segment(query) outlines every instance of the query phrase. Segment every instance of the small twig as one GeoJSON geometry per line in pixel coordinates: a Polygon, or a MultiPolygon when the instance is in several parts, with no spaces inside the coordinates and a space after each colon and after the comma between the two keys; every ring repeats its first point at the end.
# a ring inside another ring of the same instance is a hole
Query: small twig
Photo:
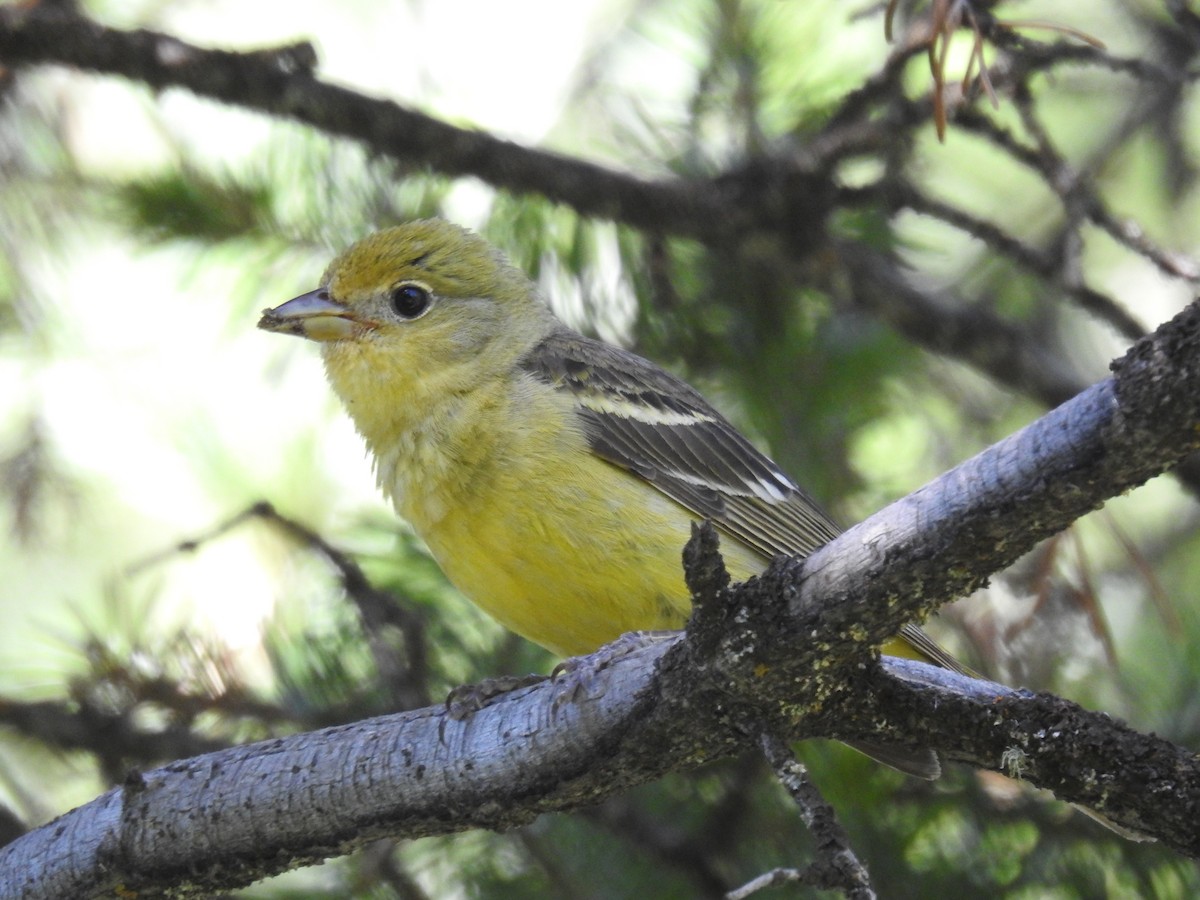
{"type": "MultiPolygon", "coordinates": [[[[1194,283],[1200,279],[1200,265],[1180,254],[1165,251],[1153,244],[1140,228],[1112,214],[1101,198],[1092,188],[1086,173],[1073,168],[1059,152],[1035,114],[1032,96],[1025,92],[1019,92],[1016,105],[1024,126],[1038,146],[1038,151],[1032,158],[1038,171],[1063,204],[1068,216],[1068,229],[1077,230],[1078,222],[1086,219],[1110,235],[1114,240],[1147,259],[1167,275],[1194,283]]],[[[1114,309],[1109,320],[1127,336],[1137,338],[1146,330],[1139,323],[1134,331],[1129,330],[1128,315],[1114,309]]]]}
{"type": "MultiPolygon", "coordinates": [[[[1020,241],[998,226],[984,221],[946,203],[927,197],[910,187],[900,190],[898,186],[892,192],[898,201],[912,210],[943,221],[977,238],[996,251],[1009,257],[1036,275],[1059,282],[1064,294],[1077,302],[1080,307],[1106,322],[1127,339],[1136,339],[1145,333],[1145,327],[1108,295],[1085,284],[1075,268],[1068,265],[1068,260],[1074,255],[1066,250],[1074,241],[1060,239],[1058,243],[1063,250],[1055,255],[1046,254],[1020,241]]],[[[1060,198],[1068,210],[1077,208],[1068,197],[1060,193],[1060,198]]],[[[1078,216],[1067,213],[1070,222],[1078,222],[1078,216]]],[[[1068,236],[1078,231],[1067,225],[1068,236]]]]}
{"type": "Polygon", "coordinates": [[[182,540],[157,552],[148,555],[126,567],[125,572],[126,577],[133,577],[141,574],[147,570],[163,564],[176,556],[195,553],[204,545],[213,541],[233,530],[249,519],[262,515],[264,509],[273,512],[269,504],[261,503],[252,506],[217,524],[207,531],[193,537],[182,540]]]}
{"type": "Polygon", "coordinates": [[[995,29],[992,37],[996,46],[1015,51],[1014,63],[1022,70],[1021,80],[1033,73],[1045,71],[1063,64],[1092,64],[1109,71],[1128,75],[1139,80],[1164,83],[1174,82],[1178,79],[1169,69],[1145,57],[1116,57],[1089,42],[1081,45],[1040,42],[1009,28],[995,29]]]}
{"type": "Polygon", "coordinates": [[[1150,563],[1109,511],[1104,511],[1104,516],[1111,532],[1120,544],[1131,563],[1137,570],[1146,583],[1149,595],[1155,608],[1169,632],[1180,638],[1185,634],[1183,621],[1150,563]]]}
{"type": "MultiPolygon", "coordinates": [[[[956,123],[961,128],[976,133],[1042,177],[1050,189],[1066,203],[1068,191],[1085,197],[1082,207],[1088,220],[1103,230],[1119,243],[1145,258],[1167,275],[1194,283],[1200,280],[1200,263],[1184,254],[1162,249],[1149,240],[1142,229],[1135,222],[1115,216],[1094,192],[1088,189],[1085,182],[1078,173],[1074,173],[1057,153],[1038,122],[1031,115],[1023,115],[1022,120],[1032,135],[1039,136],[1039,148],[1031,148],[1023,144],[1010,132],[984,116],[969,112],[960,116],[956,123]]],[[[1137,324],[1137,334],[1130,333],[1131,323],[1123,313],[1113,324],[1125,335],[1135,337],[1145,332],[1141,325],[1137,324]]]]}
{"type": "Polygon", "coordinates": [[[342,588],[355,605],[381,678],[389,687],[397,704],[402,708],[415,708],[429,704],[427,658],[422,618],[410,610],[411,605],[389,592],[373,587],[355,560],[332,545],[316,532],[295,520],[281,514],[268,502],[260,501],[201,534],[145,558],[127,568],[127,574],[137,574],[176,555],[195,552],[205,544],[222,536],[251,519],[261,519],[273,524],[298,543],[320,553],[337,571],[342,588]],[[404,647],[402,660],[384,634],[386,626],[393,626],[401,633],[404,647]]]}
{"type": "Polygon", "coordinates": [[[794,756],[786,741],[772,733],[764,733],[760,739],[762,750],[778,779],[797,805],[802,819],[815,838],[818,858],[805,869],[777,869],[728,894],[727,898],[744,898],[759,890],[779,883],[800,882],[810,886],[841,891],[850,900],[872,900],[876,897],[867,870],[851,848],[848,835],[837,819],[835,810],[827,803],[809,777],[806,769],[794,756]]]}
{"type": "Polygon", "coordinates": [[[1106,661],[1111,668],[1116,669],[1118,665],[1117,651],[1111,627],[1099,602],[1099,595],[1090,573],[1090,566],[1085,548],[1077,529],[1072,529],[1064,535],[1071,543],[1075,552],[1076,571],[1080,582],[1080,588],[1073,592],[1075,607],[1083,612],[1091,628],[1092,633],[1099,639],[1105,652],[1106,661]]]}
{"type": "Polygon", "coordinates": [[[803,870],[791,868],[776,868],[757,877],[725,895],[726,900],[743,900],[760,891],[787,884],[799,883],[812,886],[808,874],[809,870],[803,870]]]}

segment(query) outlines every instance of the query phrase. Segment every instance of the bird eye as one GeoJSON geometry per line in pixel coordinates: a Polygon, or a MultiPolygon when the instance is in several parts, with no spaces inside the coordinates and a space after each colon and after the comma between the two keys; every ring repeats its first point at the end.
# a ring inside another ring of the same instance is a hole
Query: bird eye
{"type": "Polygon", "coordinates": [[[392,289],[389,299],[392,307],[399,316],[406,319],[414,319],[420,316],[429,308],[431,301],[430,291],[419,284],[409,283],[403,283],[392,289]]]}

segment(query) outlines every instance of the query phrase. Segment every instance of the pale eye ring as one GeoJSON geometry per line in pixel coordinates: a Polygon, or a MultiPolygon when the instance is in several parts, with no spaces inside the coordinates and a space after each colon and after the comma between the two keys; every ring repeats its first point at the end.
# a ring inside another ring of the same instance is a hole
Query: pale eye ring
{"type": "Polygon", "coordinates": [[[394,312],[402,318],[411,320],[419,317],[427,311],[431,304],[432,298],[429,290],[421,284],[410,282],[405,282],[393,287],[389,295],[389,303],[394,312]]]}

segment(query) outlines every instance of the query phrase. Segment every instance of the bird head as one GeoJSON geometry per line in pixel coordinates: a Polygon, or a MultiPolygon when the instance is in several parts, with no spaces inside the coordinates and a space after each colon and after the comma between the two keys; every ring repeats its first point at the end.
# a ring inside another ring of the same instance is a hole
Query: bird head
{"type": "Polygon", "coordinates": [[[391,380],[398,389],[422,378],[441,378],[471,370],[484,374],[492,361],[497,366],[509,365],[551,329],[556,321],[527,277],[486,241],[466,229],[442,220],[432,219],[412,222],[375,233],[346,249],[329,265],[317,289],[264,312],[257,326],[263,330],[306,337],[321,344],[329,377],[340,394],[349,401],[365,384],[391,380]]]}
{"type": "Polygon", "coordinates": [[[431,332],[474,331],[507,318],[520,318],[542,307],[527,277],[509,264],[500,252],[472,232],[440,219],[420,220],[381,231],[350,246],[329,264],[317,289],[264,312],[257,326],[265,330],[307,337],[320,343],[393,338],[429,344],[431,332]]]}
{"type": "Polygon", "coordinates": [[[396,437],[439,417],[444,424],[450,405],[484,387],[501,383],[529,350],[560,325],[525,274],[510,264],[499,251],[470,231],[441,220],[421,220],[380,231],[347,248],[329,265],[317,289],[264,312],[257,326],[268,331],[307,337],[320,345],[328,379],[376,455],[396,443],[396,437]]]}

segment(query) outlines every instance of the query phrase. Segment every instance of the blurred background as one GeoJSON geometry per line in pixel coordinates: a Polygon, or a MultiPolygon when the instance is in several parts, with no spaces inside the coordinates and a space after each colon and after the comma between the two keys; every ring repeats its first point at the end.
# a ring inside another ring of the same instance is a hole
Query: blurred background
{"type": "MultiPolygon", "coordinates": [[[[442,700],[450,686],[502,673],[548,670],[554,660],[500,629],[458,596],[380,497],[362,446],[325,383],[315,346],[254,330],[258,312],[314,287],[332,254],[375,228],[434,213],[480,230],[533,275],[561,316],[580,329],[635,349],[693,381],[845,524],[862,518],[1019,427],[1104,373],[1138,328],[1152,329],[1192,298],[1200,254],[1195,163],[1199,124],[1184,74],[1200,46],[1200,28],[1183,3],[994,4],[997,17],[1077,28],[1104,42],[1111,66],[1092,57],[1020,74],[1034,100],[970,83],[977,97],[939,140],[928,98],[934,77],[923,53],[889,70],[882,6],[759,0],[320,2],[276,4],[163,0],[82,4],[80,11],[116,28],[150,28],[202,45],[241,51],[312,40],[322,78],[506,138],[656,178],[712,176],[757,158],[803,152],[885,68],[895,80],[885,111],[912,113],[829,168],[839,199],[820,213],[823,242],[804,260],[724,254],[690,240],[641,232],[412,162],[375,157],[354,142],[193,96],[52,66],[0,71],[0,378],[0,617],[0,796],[14,834],[92,798],[129,770],[225,745],[442,700]],[[894,305],[885,288],[863,284],[843,248],[850,243],[887,259],[928,307],[894,305]],[[357,564],[387,598],[346,585],[357,564]],[[1005,335],[1028,352],[996,361],[1005,335]]],[[[1167,475],[1085,519],[929,626],[939,639],[990,678],[1064,695],[1190,747],[1200,746],[1199,543],[1196,490],[1167,475]]],[[[246,897],[714,897],[774,866],[801,865],[812,855],[806,831],[760,759],[751,756],[669,779],[573,816],[545,816],[525,829],[394,843],[254,886],[246,897]]],[[[801,751],[885,897],[1185,897],[1200,891],[1195,865],[1155,846],[1127,844],[1064,805],[996,776],[953,767],[938,783],[917,783],[838,746],[811,741],[801,751]]],[[[947,47],[947,97],[971,64],[973,37],[965,31],[947,47]]],[[[1021,26],[1017,34],[1087,48],[1067,35],[1021,26]]],[[[988,45],[984,59],[1002,83],[1006,58],[988,45]]]]}

